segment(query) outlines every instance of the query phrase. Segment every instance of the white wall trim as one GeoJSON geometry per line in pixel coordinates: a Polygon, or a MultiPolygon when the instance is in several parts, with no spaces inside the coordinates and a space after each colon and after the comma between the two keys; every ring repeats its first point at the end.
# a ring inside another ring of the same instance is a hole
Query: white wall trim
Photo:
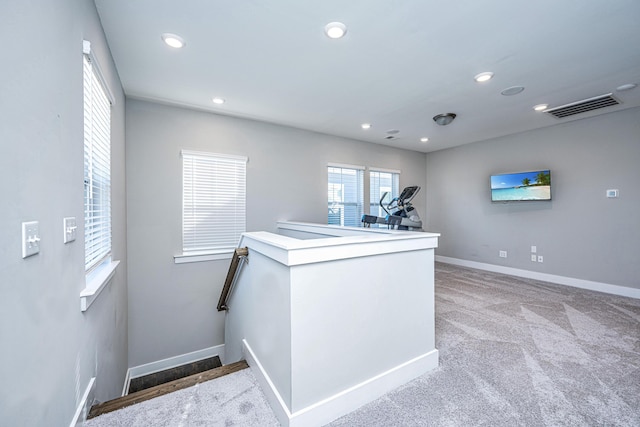
{"type": "Polygon", "coordinates": [[[293,413],[291,413],[278,391],[255,355],[247,341],[243,339],[243,351],[246,359],[258,381],[268,401],[280,423],[286,427],[302,427],[324,425],[374,400],[388,392],[438,367],[439,354],[437,348],[369,379],[353,386],[325,399],[293,413]]]}
{"type": "Polygon", "coordinates": [[[212,357],[219,356],[223,364],[225,363],[224,350],[224,344],[215,346],[180,355],[141,365],[129,368],[125,377],[125,383],[123,387],[123,396],[128,392],[130,380],[139,377],[169,369],[212,357]]]}
{"type": "Polygon", "coordinates": [[[391,173],[400,175],[401,174],[401,170],[393,169],[381,168],[379,167],[369,166],[368,169],[371,172],[378,172],[391,173]]]}
{"type": "Polygon", "coordinates": [[[182,149],[181,154],[182,157],[187,156],[197,156],[204,157],[220,159],[218,158],[228,159],[240,161],[247,163],[249,159],[245,156],[218,153],[197,151],[182,149]]]}
{"type": "Polygon", "coordinates": [[[109,259],[92,272],[86,276],[86,285],[80,294],[80,308],[82,312],[88,311],[88,309],[110,282],[113,277],[120,262],[119,260],[113,261],[109,259]]]}
{"type": "Polygon", "coordinates": [[[231,250],[226,250],[214,252],[202,253],[186,253],[178,254],[174,255],[174,263],[177,264],[199,262],[232,259],[234,251],[232,248],[231,250]]]}
{"type": "Polygon", "coordinates": [[[92,377],[89,382],[86,388],[82,398],[79,403],[73,418],[70,424],[70,427],[79,427],[83,426],[95,398],[96,378],[92,377]]]}
{"type": "Polygon", "coordinates": [[[328,167],[340,168],[351,169],[360,170],[364,171],[366,168],[365,166],[339,163],[328,162],[328,167]]]}
{"type": "Polygon", "coordinates": [[[488,271],[554,283],[569,286],[626,297],[640,299],[640,289],[574,278],[549,274],[484,263],[436,255],[435,261],[488,271]]]}
{"type": "Polygon", "coordinates": [[[130,372],[131,372],[129,368],[126,373],[124,383],[122,392],[121,396],[125,396],[129,393],[130,379],[131,381],[130,372]]]}

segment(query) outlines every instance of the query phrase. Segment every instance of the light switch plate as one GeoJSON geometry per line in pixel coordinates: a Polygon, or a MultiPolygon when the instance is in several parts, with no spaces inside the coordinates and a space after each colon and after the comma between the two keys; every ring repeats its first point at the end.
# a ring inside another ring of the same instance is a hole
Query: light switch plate
{"type": "Polygon", "coordinates": [[[63,218],[64,236],[64,243],[68,243],[74,241],[76,238],[76,229],[77,231],[76,218],[74,217],[67,217],[63,218]]]}
{"type": "Polygon", "coordinates": [[[38,221],[33,221],[29,222],[22,222],[22,258],[26,258],[33,255],[37,254],[40,250],[40,246],[39,225],[38,221]]]}

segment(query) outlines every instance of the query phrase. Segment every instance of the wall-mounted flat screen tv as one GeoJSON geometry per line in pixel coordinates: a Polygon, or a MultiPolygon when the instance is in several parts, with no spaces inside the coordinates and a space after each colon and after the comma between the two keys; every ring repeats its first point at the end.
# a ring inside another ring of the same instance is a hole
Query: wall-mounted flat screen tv
{"type": "Polygon", "coordinates": [[[491,198],[492,202],[529,201],[546,201],[551,200],[551,177],[550,170],[540,170],[536,171],[491,175],[491,198]]]}

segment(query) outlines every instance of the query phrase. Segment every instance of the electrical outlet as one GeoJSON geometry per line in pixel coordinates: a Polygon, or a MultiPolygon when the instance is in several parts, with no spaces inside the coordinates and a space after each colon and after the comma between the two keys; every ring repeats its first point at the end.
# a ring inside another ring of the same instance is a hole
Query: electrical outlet
{"type": "Polygon", "coordinates": [[[537,262],[542,263],[543,263],[543,257],[542,255],[538,255],[537,260],[537,262]]]}
{"type": "Polygon", "coordinates": [[[537,258],[535,254],[531,254],[531,260],[532,262],[536,262],[537,260],[537,258]]]}
{"type": "Polygon", "coordinates": [[[606,190],[606,197],[609,198],[617,198],[619,195],[619,190],[617,189],[610,189],[606,190]]]}
{"type": "Polygon", "coordinates": [[[501,250],[499,252],[499,257],[506,258],[507,258],[507,251],[501,250]]]}
{"type": "Polygon", "coordinates": [[[536,253],[537,251],[537,246],[532,245],[531,248],[531,253],[536,253]]]}

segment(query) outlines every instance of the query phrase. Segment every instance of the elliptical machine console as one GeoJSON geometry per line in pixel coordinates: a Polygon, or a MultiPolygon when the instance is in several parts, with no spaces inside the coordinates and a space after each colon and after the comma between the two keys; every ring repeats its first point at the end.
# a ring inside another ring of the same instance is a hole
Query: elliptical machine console
{"type": "Polygon", "coordinates": [[[410,186],[403,189],[400,195],[394,198],[389,202],[385,204],[383,202],[389,192],[383,193],[379,203],[381,207],[387,214],[385,218],[369,215],[363,215],[361,220],[366,228],[370,227],[373,224],[386,224],[389,229],[416,231],[422,231],[422,221],[416,209],[411,205],[411,201],[417,194],[420,190],[420,186],[410,186]]]}

